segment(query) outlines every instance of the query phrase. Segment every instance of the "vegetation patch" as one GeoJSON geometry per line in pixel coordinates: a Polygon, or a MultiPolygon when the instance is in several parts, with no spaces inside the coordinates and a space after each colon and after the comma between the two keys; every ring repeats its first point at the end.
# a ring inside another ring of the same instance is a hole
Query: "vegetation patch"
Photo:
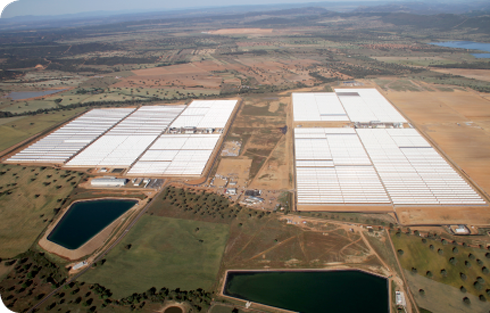
{"type": "Polygon", "coordinates": [[[142,292],[154,286],[163,286],[173,289],[192,290],[200,288],[206,289],[211,288],[214,284],[228,236],[228,229],[227,225],[144,215],[118,246],[108,254],[106,262],[85,274],[81,279],[86,282],[97,283],[110,288],[116,298],[127,296],[135,292],[142,292]]]}

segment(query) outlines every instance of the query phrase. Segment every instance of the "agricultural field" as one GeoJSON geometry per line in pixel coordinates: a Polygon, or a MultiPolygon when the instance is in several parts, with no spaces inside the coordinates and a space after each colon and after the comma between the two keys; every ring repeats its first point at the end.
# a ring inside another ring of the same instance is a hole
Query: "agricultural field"
{"type": "Polygon", "coordinates": [[[8,165],[0,165],[0,215],[3,222],[0,228],[0,235],[3,239],[0,243],[0,258],[11,258],[28,250],[53,218],[59,211],[65,200],[82,178],[82,173],[60,170],[44,167],[27,167],[8,165]]]}
{"type": "Polygon", "coordinates": [[[213,286],[220,264],[225,244],[228,238],[228,226],[216,223],[210,223],[145,215],[117,247],[107,255],[105,263],[82,276],[80,280],[89,283],[98,283],[110,289],[116,298],[126,297],[134,293],[141,293],[153,287],[164,287],[172,289],[193,290],[200,288],[207,290],[213,286]]]}

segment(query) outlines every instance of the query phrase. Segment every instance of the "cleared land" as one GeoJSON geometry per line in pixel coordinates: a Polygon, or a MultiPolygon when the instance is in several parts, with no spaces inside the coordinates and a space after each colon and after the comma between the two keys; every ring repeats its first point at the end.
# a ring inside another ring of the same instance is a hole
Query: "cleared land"
{"type": "Polygon", "coordinates": [[[184,290],[192,290],[200,288],[207,289],[212,287],[216,278],[225,244],[228,238],[228,229],[226,225],[144,215],[124,239],[107,257],[107,261],[104,265],[93,270],[82,276],[80,280],[93,283],[98,283],[110,289],[116,298],[127,296],[135,292],[143,292],[154,286],[164,286],[168,288],[180,288],[184,290]],[[128,250],[127,245],[132,245],[128,250]]]}
{"type": "Polygon", "coordinates": [[[81,177],[80,173],[43,167],[24,167],[8,165],[0,165],[0,218],[2,222],[0,226],[0,256],[4,258],[13,257],[27,250],[46,227],[61,207],[63,202],[79,182],[81,177]]]}
{"type": "Polygon", "coordinates": [[[486,69],[465,69],[445,68],[431,68],[431,72],[432,71],[445,74],[458,75],[478,80],[490,82],[490,70],[486,69]]]}

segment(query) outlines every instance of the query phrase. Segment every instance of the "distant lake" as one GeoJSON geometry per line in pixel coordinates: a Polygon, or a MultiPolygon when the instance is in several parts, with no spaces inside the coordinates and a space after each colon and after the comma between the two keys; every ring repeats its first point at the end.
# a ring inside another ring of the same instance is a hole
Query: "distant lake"
{"type": "Polygon", "coordinates": [[[38,91],[14,92],[10,92],[6,97],[10,98],[13,100],[22,100],[27,99],[44,96],[56,93],[62,91],[67,90],[66,88],[64,89],[52,90],[42,91],[38,91]]]}
{"type": "Polygon", "coordinates": [[[224,294],[230,296],[253,302],[303,313],[333,312],[338,313],[351,313],[355,312],[372,313],[389,313],[389,285],[387,279],[359,271],[347,270],[345,271],[247,271],[228,272],[226,279],[224,294]]]}
{"type": "Polygon", "coordinates": [[[469,49],[474,50],[488,51],[489,53],[473,53],[471,54],[477,58],[490,58],[490,47],[490,43],[483,43],[467,41],[450,41],[446,42],[433,42],[428,44],[434,45],[453,48],[469,49]]]}
{"type": "Polygon", "coordinates": [[[78,202],[72,205],[47,238],[47,239],[68,249],[72,250],[77,249],[87,242],[105,228],[135,205],[137,201],[133,200],[102,199],[98,200],[78,202]]]}

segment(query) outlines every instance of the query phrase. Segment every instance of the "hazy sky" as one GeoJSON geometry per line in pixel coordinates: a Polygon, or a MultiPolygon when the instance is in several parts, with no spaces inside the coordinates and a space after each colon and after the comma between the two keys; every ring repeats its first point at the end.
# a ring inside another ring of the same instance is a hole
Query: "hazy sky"
{"type": "MultiPolygon", "coordinates": [[[[199,0],[180,0],[176,1],[164,0],[136,0],[132,1],[126,0],[18,0],[14,2],[11,0],[0,0],[1,9],[5,7],[1,17],[11,17],[27,15],[52,15],[69,14],[96,11],[118,11],[135,10],[139,11],[157,9],[164,10],[168,9],[191,8],[221,6],[266,4],[299,3],[323,2],[328,0],[232,0],[209,0],[205,1],[199,0]]],[[[374,1],[372,0],[355,0],[358,1],[374,1]]],[[[341,0],[335,0],[337,3],[341,0]]]]}

